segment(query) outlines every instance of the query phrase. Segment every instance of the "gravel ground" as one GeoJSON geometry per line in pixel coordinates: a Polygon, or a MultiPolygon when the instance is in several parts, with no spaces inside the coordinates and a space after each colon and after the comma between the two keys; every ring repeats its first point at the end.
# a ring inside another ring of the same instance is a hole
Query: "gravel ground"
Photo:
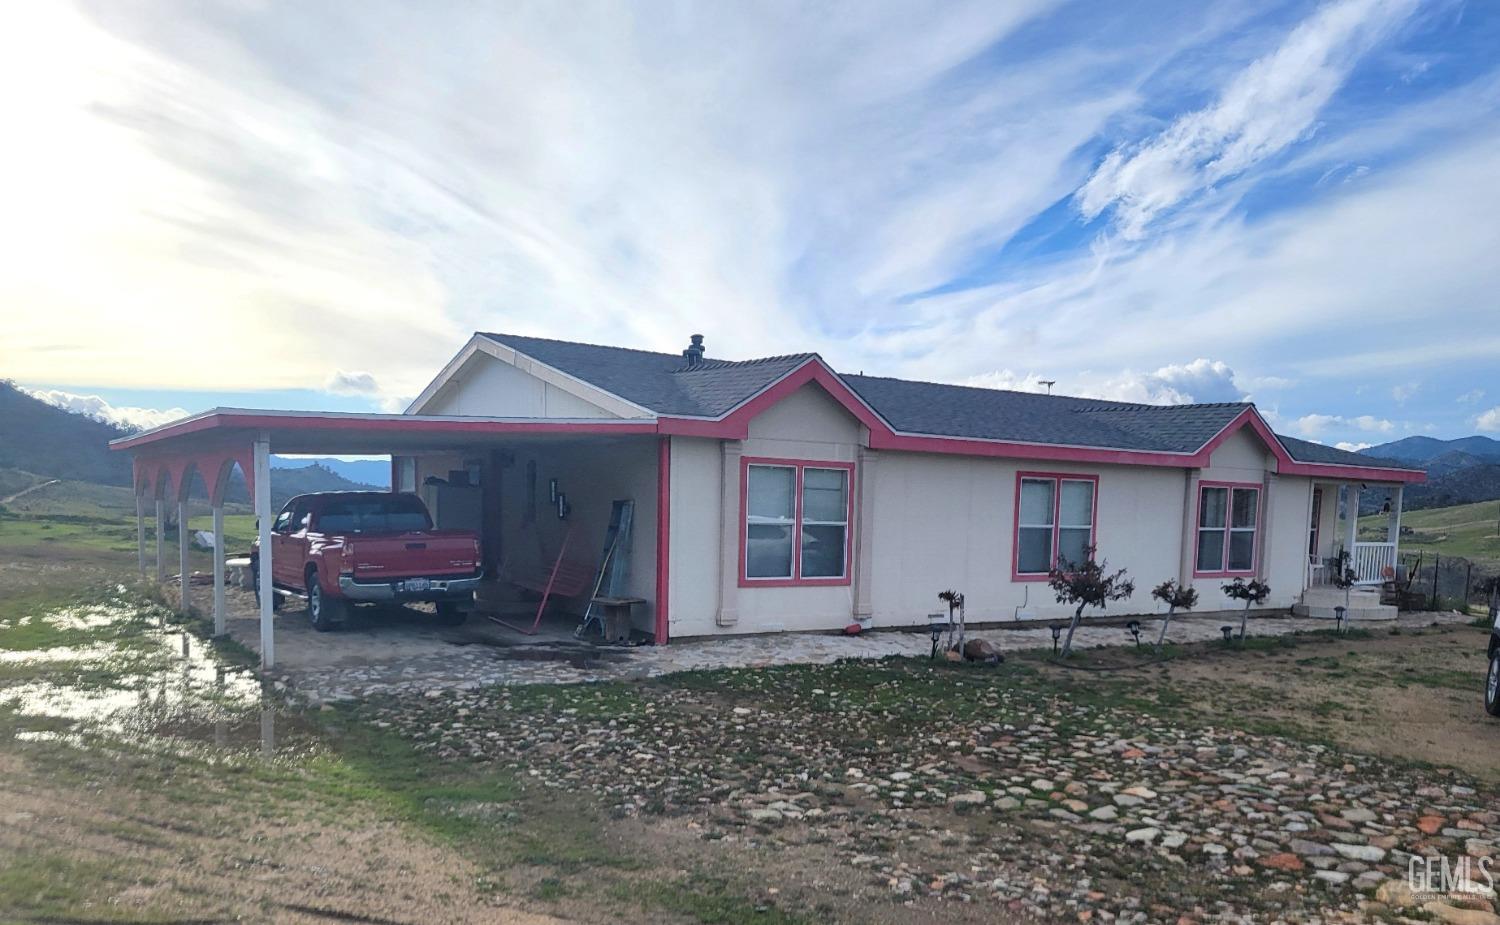
{"type": "Polygon", "coordinates": [[[1441,920],[1500,925],[1485,888],[1444,901],[1405,889],[1412,857],[1470,858],[1475,881],[1500,842],[1497,794],[1457,773],[1346,752],[1332,745],[1212,724],[1164,684],[1077,674],[1014,659],[998,669],[904,661],[689,673],[642,684],[452,690],[380,699],[365,707],[370,722],[400,731],[436,760],[498,766],[541,788],[597,800],[616,817],[678,826],[754,865],[771,896],[826,898],[837,878],[819,872],[832,863],[859,884],[832,918],[857,921],[906,920],[895,912],[927,911],[947,919],[1136,922],[1289,922],[1441,920]],[[776,868],[776,856],[821,859],[776,868]]]}

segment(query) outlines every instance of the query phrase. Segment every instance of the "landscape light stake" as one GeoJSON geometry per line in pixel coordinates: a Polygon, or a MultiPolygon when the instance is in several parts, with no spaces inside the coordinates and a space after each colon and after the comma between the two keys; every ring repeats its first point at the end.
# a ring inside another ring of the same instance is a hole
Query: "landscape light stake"
{"type": "Polygon", "coordinates": [[[1140,625],[1139,621],[1134,620],[1127,622],[1126,629],[1133,637],[1136,648],[1140,647],[1140,625]]]}
{"type": "Polygon", "coordinates": [[[931,647],[930,660],[935,660],[938,648],[943,635],[949,624],[939,613],[929,614],[929,631],[931,639],[931,647]]]}
{"type": "Polygon", "coordinates": [[[1344,622],[1346,618],[1347,610],[1344,606],[1335,606],[1336,631],[1338,635],[1343,635],[1343,630],[1344,622]]]}
{"type": "Polygon", "coordinates": [[[1061,635],[1062,627],[1060,624],[1050,624],[1053,647],[1053,654],[1056,655],[1058,653],[1059,641],[1061,635]]]}
{"type": "Polygon", "coordinates": [[[1232,625],[1222,625],[1221,630],[1225,643],[1232,643],[1233,639],[1233,631],[1234,629],[1232,625]]]}

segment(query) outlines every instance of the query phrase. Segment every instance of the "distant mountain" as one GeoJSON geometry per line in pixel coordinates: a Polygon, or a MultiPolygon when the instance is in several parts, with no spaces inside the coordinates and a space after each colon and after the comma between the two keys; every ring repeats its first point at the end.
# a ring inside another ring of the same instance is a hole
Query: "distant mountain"
{"type": "Polygon", "coordinates": [[[1500,499],[1500,463],[1484,462],[1437,474],[1430,474],[1428,481],[1422,484],[1407,486],[1404,492],[1403,508],[1412,510],[1465,504],[1500,499]]]}
{"type": "Polygon", "coordinates": [[[1360,454],[1396,460],[1407,463],[1423,464],[1449,453],[1464,453],[1483,460],[1500,462],[1500,441],[1486,436],[1475,435],[1451,440],[1444,440],[1423,436],[1413,436],[1359,450],[1360,454]]]}
{"type": "Polygon", "coordinates": [[[19,390],[7,381],[0,380],[0,468],[19,469],[47,477],[129,487],[132,479],[131,461],[126,454],[109,452],[106,447],[109,441],[125,435],[125,431],[77,413],[70,412],[37,399],[19,390]]]}
{"type": "Polygon", "coordinates": [[[1475,436],[1446,440],[1422,436],[1413,436],[1358,451],[1364,455],[1392,459],[1411,465],[1420,465],[1427,471],[1428,479],[1425,483],[1406,486],[1403,505],[1408,510],[1441,507],[1500,499],[1500,441],[1484,436],[1475,436]]]}
{"type": "MultiPolygon", "coordinates": [[[[42,402],[0,379],[0,469],[22,470],[42,477],[126,487],[131,486],[132,470],[129,454],[108,450],[108,442],[128,433],[87,416],[42,402]]],[[[273,468],[271,490],[273,505],[278,506],[293,495],[316,491],[380,489],[389,486],[389,462],[340,463],[340,465],[375,467],[376,478],[368,482],[352,479],[315,460],[288,460],[295,468],[273,468]]],[[[231,479],[227,501],[250,502],[244,479],[237,469],[231,479]]],[[[193,497],[207,497],[203,490],[194,490],[193,497]]]]}
{"type": "MultiPolygon", "coordinates": [[[[278,508],[293,496],[311,492],[357,490],[379,490],[385,486],[356,482],[320,464],[314,463],[292,468],[273,468],[271,474],[271,497],[273,507],[278,508]]],[[[232,475],[229,487],[226,493],[226,500],[244,503],[251,503],[246,483],[237,468],[232,475]]]]}
{"type": "Polygon", "coordinates": [[[384,488],[390,488],[391,465],[388,459],[364,460],[343,460],[331,457],[305,458],[291,458],[272,455],[271,465],[275,469],[288,469],[305,468],[316,464],[353,482],[384,488]]]}

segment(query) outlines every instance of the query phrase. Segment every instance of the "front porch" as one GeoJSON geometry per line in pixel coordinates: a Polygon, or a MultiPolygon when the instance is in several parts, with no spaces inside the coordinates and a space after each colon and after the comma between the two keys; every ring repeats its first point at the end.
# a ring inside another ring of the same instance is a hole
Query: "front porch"
{"type": "Polygon", "coordinates": [[[1345,608],[1348,620],[1394,619],[1398,610],[1391,593],[1407,579],[1399,557],[1399,545],[1403,487],[1400,483],[1380,484],[1352,481],[1316,481],[1312,484],[1308,520],[1307,570],[1301,602],[1293,608],[1298,616],[1335,618],[1337,608],[1345,608]],[[1353,577],[1352,587],[1343,587],[1341,576],[1353,577]]]}

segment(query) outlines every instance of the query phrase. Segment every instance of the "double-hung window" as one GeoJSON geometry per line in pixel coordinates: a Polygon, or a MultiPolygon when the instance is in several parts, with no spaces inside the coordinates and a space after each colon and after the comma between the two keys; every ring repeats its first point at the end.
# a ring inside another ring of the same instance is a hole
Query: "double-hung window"
{"type": "Polygon", "coordinates": [[[745,516],[742,582],[746,584],[809,583],[848,583],[849,565],[852,467],[845,464],[747,460],[744,473],[745,516]]]}
{"type": "Polygon", "coordinates": [[[1195,566],[1195,574],[1202,576],[1249,575],[1255,572],[1260,491],[1259,485],[1215,484],[1204,483],[1200,487],[1195,566]]]}
{"type": "Polygon", "coordinates": [[[1097,477],[1038,473],[1022,473],[1018,475],[1016,524],[1014,540],[1014,577],[1021,580],[1045,578],[1059,560],[1075,563],[1085,561],[1089,549],[1095,546],[1097,477]]]}

